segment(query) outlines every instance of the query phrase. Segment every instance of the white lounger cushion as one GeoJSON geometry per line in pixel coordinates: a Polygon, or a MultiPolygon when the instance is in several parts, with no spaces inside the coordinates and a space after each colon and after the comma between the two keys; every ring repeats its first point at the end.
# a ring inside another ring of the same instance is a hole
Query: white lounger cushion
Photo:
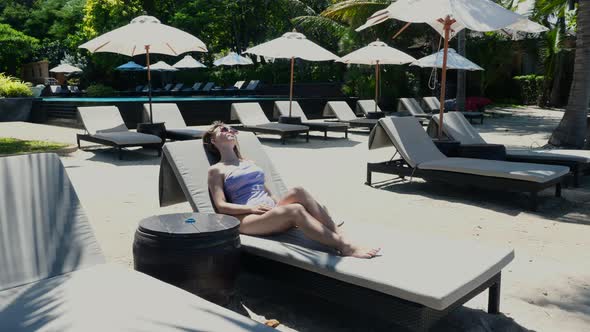
{"type": "Polygon", "coordinates": [[[128,131],[124,132],[101,132],[91,136],[102,139],[110,141],[118,145],[125,145],[129,144],[133,145],[138,144],[138,145],[145,144],[157,144],[162,142],[161,138],[155,135],[133,132],[128,131]]]}
{"type": "MultiPolygon", "coordinates": [[[[256,237],[241,235],[242,248],[250,253],[340,280],[424,305],[441,311],[476,288],[482,283],[498,273],[513,259],[514,254],[511,249],[495,249],[485,248],[471,242],[451,241],[393,231],[387,243],[379,243],[385,248],[383,256],[370,260],[342,257],[330,254],[331,250],[302,236],[299,231],[293,230],[273,237],[256,237]]],[[[184,196],[196,212],[211,213],[215,211],[208,192],[207,171],[211,162],[201,142],[194,141],[173,142],[164,146],[162,166],[160,173],[160,204],[179,203],[179,194],[184,196]]],[[[252,133],[240,133],[238,140],[243,156],[253,161],[264,170],[266,183],[274,195],[281,197],[286,191],[286,187],[257,138],[252,133]]]]}
{"type": "Polygon", "coordinates": [[[416,115],[427,115],[418,102],[413,98],[399,98],[399,100],[398,111],[402,111],[406,110],[411,113],[409,114],[416,115]]]}
{"type": "Polygon", "coordinates": [[[82,122],[85,128],[90,135],[93,135],[100,132],[123,132],[128,131],[128,129],[124,122],[118,109],[116,106],[92,106],[88,107],[77,107],[82,122]]]}
{"type": "MultiPolygon", "coordinates": [[[[274,115],[276,119],[279,116],[289,116],[289,101],[275,101],[274,106],[274,115]]],[[[302,122],[308,121],[308,119],[297,101],[293,101],[291,108],[291,116],[297,116],[301,118],[302,122]]]]}
{"type": "Polygon", "coordinates": [[[232,103],[231,110],[231,120],[239,120],[243,125],[248,126],[255,126],[270,123],[259,104],[255,102],[251,103],[232,103]]]}
{"type": "MultiPolygon", "coordinates": [[[[464,145],[475,144],[487,144],[485,140],[481,137],[477,131],[469,122],[461,112],[448,112],[443,115],[443,131],[448,136],[464,145]]],[[[440,125],[438,116],[434,116],[433,119],[437,125],[440,125]]]]}
{"type": "Polygon", "coordinates": [[[568,161],[574,161],[584,163],[590,163],[590,151],[588,150],[555,149],[541,149],[535,150],[513,149],[507,149],[507,155],[517,157],[525,157],[531,159],[539,159],[539,161],[550,159],[568,161]]]}
{"type": "Polygon", "coordinates": [[[332,116],[336,116],[338,120],[343,121],[349,121],[358,119],[358,118],[350,107],[347,102],[343,101],[329,101],[326,105],[323,112],[323,116],[328,117],[332,116]]]}
{"type": "Polygon", "coordinates": [[[418,169],[444,171],[486,176],[543,183],[553,180],[569,173],[569,167],[529,163],[509,162],[503,161],[479,159],[463,158],[447,158],[443,159],[425,162],[418,165],[418,169]]]}
{"type": "Polygon", "coordinates": [[[358,100],[357,103],[357,107],[356,109],[357,113],[362,113],[366,116],[369,112],[382,112],[379,106],[376,107],[375,102],[375,101],[371,99],[369,100],[358,100]]]}
{"type": "MultiPolygon", "coordinates": [[[[153,122],[156,123],[160,122],[164,122],[166,129],[182,129],[187,127],[185,122],[178,107],[175,103],[152,103],[152,108],[153,122]]],[[[143,104],[145,119],[149,119],[149,104],[143,104]]]]}
{"type": "Polygon", "coordinates": [[[222,307],[209,302],[190,293],[141,273],[126,268],[108,264],[101,264],[56,277],[0,292],[0,330],[13,332],[46,331],[76,332],[81,331],[161,331],[166,332],[183,331],[237,332],[250,331],[274,331],[272,329],[222,307]]]}

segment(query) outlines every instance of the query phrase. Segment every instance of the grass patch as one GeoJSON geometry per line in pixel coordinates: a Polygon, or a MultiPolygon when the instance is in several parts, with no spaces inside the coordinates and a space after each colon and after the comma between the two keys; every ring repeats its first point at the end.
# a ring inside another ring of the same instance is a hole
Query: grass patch
{"type": "Polygon", "coordinates": [[[0,138],[0,155],[18,154],[22,153],[43,152],[52,151],[64,148],[68,146],[67,144],[58,143],[52,142],[38,141],[32,140],[22,140],[11,138],[0,138]]]}

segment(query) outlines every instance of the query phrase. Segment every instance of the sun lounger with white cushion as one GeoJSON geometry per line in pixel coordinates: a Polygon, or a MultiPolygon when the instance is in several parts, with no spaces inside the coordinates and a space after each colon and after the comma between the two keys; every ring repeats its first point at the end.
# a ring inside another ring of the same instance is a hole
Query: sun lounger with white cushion
{"type": "Polygon", "coordinates": [[[376,105],[375,100],[370,99],[368,100],[358,100],[356,106],[356,113],[359,114],[364,114],[364,116],[368,117],[369,113],[382,112],[382,111],[378,105],[376,105]]]}
{"type": "Polygon", "coordinates": [[[87,134],[77,134],[77,142],[79,149],[81,140],[100,144],[115,147],[119,153],[119,160],[122,156],[122,149],[126,147],[132,147],[139,146],[156,148],[160,156],[160,147],[163,143],[160,137],[153,135],[129,131],[123,120],[117,106],[91,106],[89,107],[78,107],[78,113],[85,129],[87,134]]]}
{"type": "MultiPolygon", "coordinates": [[[[434,97],[423,97],[424,104],[427,106],[427,109],[434,113],[438,113],[440,109],[440,102],[438,98],[434,97]]],[[[475,119],[479,119],[481,125],[482,123],[483,125],[484,117],[484,113],[482,112],[459,112],[462,113],[469,121],[470,122],[475,119]]]]}
{"type": "Polygon", "coordinates": [[[58,156],[44,153],[0,158],[0,178],[7,179],[0,188],[0,238],[0,331],[14,332],[51,331],[69,332],[88,331],[211,331],[222,332],[269,331],[273,330],[185,291],[144,274],[116,264],[107,264],[76,193],[58,156]]]}
{"type": "MultiPolygon", "coordinates": [[[[327,139],[327,131],[341,132],[345,132],[345,138],[349,137],[348,136],[348,130],[349,126],[347,123],[337,122],[314,121],[310,121],[305,114],[297,101],[293,101],[292,104],[291,115],[293,116],[300,117],[302,124],[310,128],[311,131],[320,131],[324,133],[324,139],[327,139]]],[[[275,101],[274,106],[274,117],[277,118],[280,116],[289,116],[289,101],[275,101]]]]}
{"type": "MultiPolygon", "coordinates": [[[[444,316],[478,294],[489,288],[489,312],[498,314],[501,271],[515,256],[510,248],[489,248],[473,243],[409,234],[395,230],[386,236],[390,239],[383,245],[384,256],[369,260],[337,256],[334,251],[306,238],[296,229],[279,235],[260,237],[241,235],[241,242],[243,251],[242,260],[248,271],[285,282],[291,287],[353,309],[376,315],[412,329],[426,330],[444,316]]],[[[212,213],[216,211],[209,195],[207,176],[210,163],[216,161],[198,141],[171,142],[164,147],[160,173],[160,202],[162,206],[188,201],[195,212],[212,213]]],[[[266,185],[273,194],[280,197],[286,193],[286,186],[256,137],[249,133],[239,133],[238,140],[242,156],[253,161],[265,171],[266,185]]]]}
{"type": "MultiPolygon", "coordinates": [[[[180,140],[201,139],[205,132],[203,130],[187,126],[176,103],[152,103],[152,110],[153,122],[156,123],[163,122],[166,129],[166,138],[173,140],[180,140]]],[[[143,104],[145,117],[149,116],[149,104],[143,104]]]]}
{"type": "Polygon", "coordinates": [[[330,117],[335,116],[339,122],[347,123],[352,127],[360,127],[372,129],[377,123],[378,119],[369,119],[362,117],[360,118],[355,115],[353,111],[350,107],[347,102],[343,101],[328,101],[323,111],[323,117],[330,117]]]}
{"type": "MultiPolygon", "coordinates": [[[[506,148],[506,159],[511,161],[541,163],[544,164],[568,166],[573,174],[573,181],[575,186],[579,185],[579,179],[590,167],[590,151],[586,150],[560,149],[514,149],[506,148]]],[[[443,120],[444,124],[443,133],[449,137],[461,143],[462,147],[477,147],[483,150],[489,146],[493,146],[496,144],[489,144],[481,137],[477,131],[461,113],[457,112],[450,112],[444,116],[443,120]]],[[[433,122],[438,126],[438,118],[433,122]]]]}
{"type": "Polygon", "coordinates": [[[414,98],[398,98],[398,111],[407,111],[413,116],[418,118],[429,119],[433,116],[430,114],[426,113],[414,98]]]}
{"type": "Polygon", "coordinates": [[[309,127],[304,125],[284,124],[269,121],[259,104],[254,102],[255,103],[232,103],[231,110],[231,120],[239,120],[243,126],[239,129],[256,133],[273,134],[280,135],[282,144],[285,144],[285,137],[301,134],[306,134],[306,141],[309,142],[309,127]]]}
{"type": "Polygon", "coordinates": [[[530,193],[531,210],[535,210],[537,206],[537,193],[555,185],[557,198],[561,195],[561,184],[564,178],[569,172],[569,167],[549,165],[466,158],[450,158],[441,153],[419,124],[417,119],[410,117],[401,117],[397,118],[389,117],[380,120],[378,124],[371,133],[369,140],[369,148],[373,149],[394,146],[402,158],[385,162],[367,164],[367,184],[371,185],[371,172],[393,174],[403,177],[418,177],[428,180],[437,180],[454,184],[460,184],[498,190],[522,192],[530,193]]]}

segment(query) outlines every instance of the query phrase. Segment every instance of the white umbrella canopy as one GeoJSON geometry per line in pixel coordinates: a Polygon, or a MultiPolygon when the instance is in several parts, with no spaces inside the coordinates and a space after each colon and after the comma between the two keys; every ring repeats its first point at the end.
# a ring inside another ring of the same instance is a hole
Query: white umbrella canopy
{"type": "Polygon", "coordinates": [[[156,17],[143,15],[135,18],[128,24],[97,37],[79,46],[79,48],[84,48],[93,53],[98,52],[107,52],[133,56],[140,54],[146,54],[147,72],[149,91],[148,96],[150,111],[150,121],[152,121],[152,102],[151,75],[149,55],[151,53],[163,54],[176,56],[190,51],[207,52],[207,48],[201,40],[194,36],[181,30],[161,23],[156,17]]]}
{"type": "Polygon", "coordinates": [[[173,65],[174,68],[181,69],[187,69],[202,68],[206,68],[206,66],[189,55],[186,55],[185,57],[173,65]]]}
{"type": "Polygon", "coordinates": [[[63,73],[67,74],[79,72],[83,72],[82,71],[81,69],[71,65],[67,64],[61,64],[49,70],[50,72],[55,73],[63,73]]]}
{"type": "Polygon", "coordinates": [[[352,52],[342,57],[336,61],[351,64],[375,65],[375,74],[376,78],[375,87],[375,112],[377,112],[379,93],[379,66],[383,64],[401,65],[415,61],[416,59],[405,53],[389,46],[383,42],[378,40],[373,42],[362,48],[352,52]]]}
{"type": "Polygon", "coordinates": [[[289,117],[291,117],[293,89],[294,58],[298,58],[310,61],[331,61],[338,60],[339,57],[327,50],[307,39],[303,34],[299,33],[294,30],[293,32],[287,32],[280,37],[253,47],[246,50],[244,53],[252,54],[265,57],[291,59],[290,91],[289,94],[289,117]]]}
{"type": "Polygon", "coordinates": [[[546,31],[545,27],[531,21],[524,17],[488,0],[398,0],[385,9],[376,12],[369,18],[365,24],[356,29],[356,32],[385,21],[390,18],[408,22],[401,30],[402,31],[411,23],[427,23],[444,37],[444,50],[442,66],[441,89],[439,118],[440,122],[438,134],[442,138],[444,106],[444,99],[446,91],[446,78],[448,47],[449,40],[462,30],[466,28],[476,31],[485,32],[507,29],[535,33],[546,31]]]}
{"type": "MultiPolygon", "coordinates": [[[[471,71],[475,71],[484,70],[483,68],[457,53],[453,48],[449,48],[448,52],[447,65],[447,69],[467,70],[471,71]]],[[[439,52],[432,54],[417,60],[411,63],[412,66],[426,67],[433,68],[442,68],[444,54],[444,50],[440,50],[439,52]]]]}
{"type": "Polygon", "coordinates": [[[252,60],[248,58],[241,56],[238,54],[234,52],[230,52],[229,54],[221,58],[214,61],[214,65],[217,66],[223,66],[244,65],[249,65],[253,64],[252,60]]]}
{"type": "Polygon", "coordinates": [[[160,61],[156,63],[152,65],[151,65],[150,69],[153,71],[169,72],[178,71],[178,69],[170,65],[163,61],[160,61]]]}

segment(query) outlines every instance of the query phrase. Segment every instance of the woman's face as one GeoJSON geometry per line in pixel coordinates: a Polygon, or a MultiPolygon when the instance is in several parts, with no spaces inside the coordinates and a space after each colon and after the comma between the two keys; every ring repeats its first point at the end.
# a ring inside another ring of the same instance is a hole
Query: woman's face
{"type": "Polygon", "coordinates": [[[223,125],[216,128],[212,137],[212,143],[219,148],[219,147],[224,146],[230,146],[233,148],[236,144],[236,136],[238,133],[238,131],[228,126],[223,125]]]}

